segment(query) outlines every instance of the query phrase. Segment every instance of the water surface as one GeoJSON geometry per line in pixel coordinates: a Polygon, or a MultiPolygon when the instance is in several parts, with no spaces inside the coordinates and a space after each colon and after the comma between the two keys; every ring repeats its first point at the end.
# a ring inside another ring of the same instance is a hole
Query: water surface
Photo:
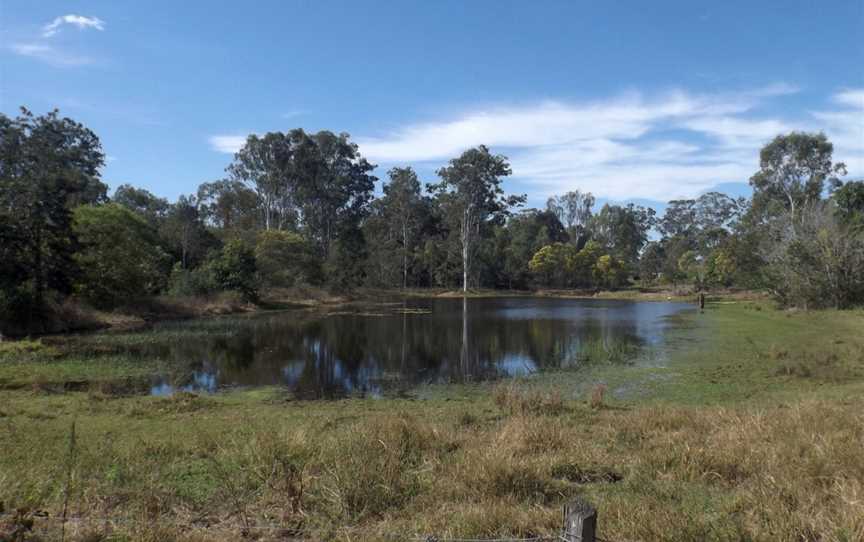
{"type": "Polygon", "coordinates": [[[191,322],[168,324],[152,329],[155,338],[165,334],[166,340],[147,341],[140,352],[168,359],[184,370],[157,378],[150,392],[162,395],[176,390],[213,391],[226,387],[283,385],[302,398],[336,397],[354,394],[373,395],[404,391],[421,384],[480,381],[601,362],[652,363],[661,358],[668,330],[676,324],[669,317],[689,307],[681,303],[515,297],[511,298],[453,298],[413,299],[363,306],[326,315],[310,315],[305,311],[288,311],[249,318],[226,318],[215,333],[183,334],[183,327],[199,325],[191,322]]]}

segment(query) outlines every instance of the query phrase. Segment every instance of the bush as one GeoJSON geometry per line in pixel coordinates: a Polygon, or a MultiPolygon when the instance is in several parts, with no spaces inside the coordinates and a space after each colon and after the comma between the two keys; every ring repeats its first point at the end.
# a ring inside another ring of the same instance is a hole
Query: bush
{"type": "Polygon", "coordinates": [[[179,261],[174,267],[171,274],[169,282],[169,293],[178,296],[197,296],[210,294],[219,290],[218,286],[213,278],[211,271],[206,265],[192,270],[183,269],[179,261]]]}
{"type": "Polygon", "coordinates": [[[230,240],[215,257],[211,257],[206,264],[217,287],[223,290],[231,290],[240,292],[246,300],[255,301],[258,295],[257,274],[257,265],[253,250],[240,240],[230,240]]]}
{"type": "Polygon", "coordinates": [[[255,256],[262,281],[269,286],[284,287],[290,287],[299,284],[316,284],[320,281],[322,273],[320,263],[314,254],[311,246],[302,236],[296,233],[277,230],[268,230],[258,233],[255,249],[255,256]]]}
{"type": "Polygon", "coordinates": [[[830,205],[823,201],[801,209],[800,216],[793,216],[789,213],[778,218],[772,225],[772,232],[767,240],[766,257],[768,264],[766,268],[767,282],[773,294],[784,305],[817,308],[829,307],[846,308],[864,302],[864,233],[864,229],[844,222],[830,205]]]}
{"type": "Polygon", "coordinates": [[[75,255],[75,259],[81,270],[81,277],[75,286],[76,290],[95,305],[105,307],[114,306],[121,300],[155,294],[162,290],[166,283],[169,257],[159,246],[155,232],[145,220],[121,204],[79,206],[74,210],[73,227],[82,247],[75,255]]]}

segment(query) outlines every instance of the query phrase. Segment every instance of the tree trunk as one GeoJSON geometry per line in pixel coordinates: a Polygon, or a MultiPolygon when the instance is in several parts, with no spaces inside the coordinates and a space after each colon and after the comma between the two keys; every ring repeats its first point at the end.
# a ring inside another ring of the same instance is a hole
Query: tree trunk
{"type": "Polygon", "coordinates": [[[402,225],[403,249],[403,283],[402,285],[403,289],[407,288],[407,253],[408,249],[407,242],[407,226],[404,220],[402,225]]]}

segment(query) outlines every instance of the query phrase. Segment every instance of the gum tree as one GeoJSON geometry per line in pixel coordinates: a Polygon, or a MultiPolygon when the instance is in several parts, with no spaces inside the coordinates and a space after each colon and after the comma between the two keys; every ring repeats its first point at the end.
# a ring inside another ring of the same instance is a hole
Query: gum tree
{"type": "Polygon", "coordinates": [[[505,156],[491,154],[486,146],[482,145],[465,151],[460,157],[451,160],[448,166],[437,170],[442,181],[429,187],[450,211],[449,216],[451,223],[458,229],[463,271],[463,292],[467,292],[473,252],[484,225],[502,221],[512,207],[523,204],[527,200],[525,196],[505,196],[501,186],[502,178],[511,174],[510,166],[505,156]]]}

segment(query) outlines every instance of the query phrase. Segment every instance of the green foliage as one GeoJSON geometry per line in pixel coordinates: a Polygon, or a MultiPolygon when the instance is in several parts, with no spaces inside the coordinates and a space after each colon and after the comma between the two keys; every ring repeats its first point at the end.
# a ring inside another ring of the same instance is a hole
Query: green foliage
{"type": "Polygon", "coordinates": [[[511,174],[510,166],[505,156],[491,154],[487,146],[481,145],[466,151],[460,156],[451,160],[447,167],[442,168],[437,172],[442,182],[428,186],[429,190],[436,195],[442,203],[448,225],[454,231],[458,231],[461,253],[463,277],[462,284],[463,290],[467,290],[469,278],[472,274],[471,264],[478,239],[487,232],[490,224],[500,224],[506,217],[510,208],[523,204],[527,196],[505,196],[501,185],[503,177],[511,174]]]}
{"type": "Polygon", "coordinates": [[[819,202],[800,209],[794,220],[790,213],[775,222],[770,233],[771,243],[767,253],[767,264],[765,268],[771,290],[783,304],[811,308],[846,308],[864,302],[864,237],[864,230],[844,222],[826,202],[819,202]]]}
{"type": "Polygon", "coordinates": [[[191,270],[184,269],[178,261],[174,266],[170,275],[168,292],[172,295],[179,296],[197,296],[210,294],[219,290],[219,286],[216,283],[209,267],[205,265],[191,270]]]}
{"type": "Polygon", "coordinates": [[[769,214],[779,214],[777,210],[787,210],[794,217],[798,208],[817,201],[821,198],[826,182],[836,183],[836,176],[845,174],[845,164],[832,164],[833,146],[823,133],[813,134],[798,132],[792,132],[788,134],[778,135],[760,151],[760,170],[751,177],[750,183],[754,191],[754,207],[760,212],[769,214]]]}
{"type": "Polygon", "coordinates": [[[624,262],[610,255],[606,254],[599,257],[593,267],[593,273],[596,284],[609,289],[616,289],[625,283],[627,275],[624,262]]]}
{"type": "Polygon", "coordinates": [[[219,289],[237,291],[241,293],[247,300],[254,301],[258,298],[257,267],[254,250],[239,240],[231,240],[225,244],[221,251],[209,259],[206,265],[212,275],[214,282],[219,289]]]}
{"type": "Polygon", "coordinates": [[[864,181],[854,181],[845,183],[833,193],[833,199],[838,207],[838,211],[845,221],[858,226],[864,226],[864,181]]]}
{"type": "Polygon", "coordinates": [[[76,208],[74,212],[73,229],[78,238],[81,247],[75,255],[75,260],[82,271],[75,285],[76,291],[98,306],[107,307],[113,306],[124,300],[155,294],[165,288],[169,257],[160,247],[154,230],[145,220],[122,205],[112,203],[103,205],[87,205],[76,208]]]}
{"type": "Polygon", "coordinates": [[[321,266],[310,245],[303,237],[297,233],[277,230],[265,230],[258,233],[255,249],[255,257],[262,280],[266,285],[286,287],[301,284],[318,284],[321,279],[321,266]]]}
{"type": "Polygon", "coordinates": [[[0,113],[0,247],[0,289],[3,293],[1,304],[5,314],[0,314],[0,322],[23,317],[29,322],[45,318],[45,295],[50,289],[64,294],[71,292],[74,277],[77,271],[73,257],[76,243],[71,227],[71,209],[78,205],[105,200],[106,187],[99,179],[99,170],[105,161],[99,140],[93,132],[71,119],[61,118],[56,110],[38,118],[22,107],[19,117],[12,119],[0,113]]]}

